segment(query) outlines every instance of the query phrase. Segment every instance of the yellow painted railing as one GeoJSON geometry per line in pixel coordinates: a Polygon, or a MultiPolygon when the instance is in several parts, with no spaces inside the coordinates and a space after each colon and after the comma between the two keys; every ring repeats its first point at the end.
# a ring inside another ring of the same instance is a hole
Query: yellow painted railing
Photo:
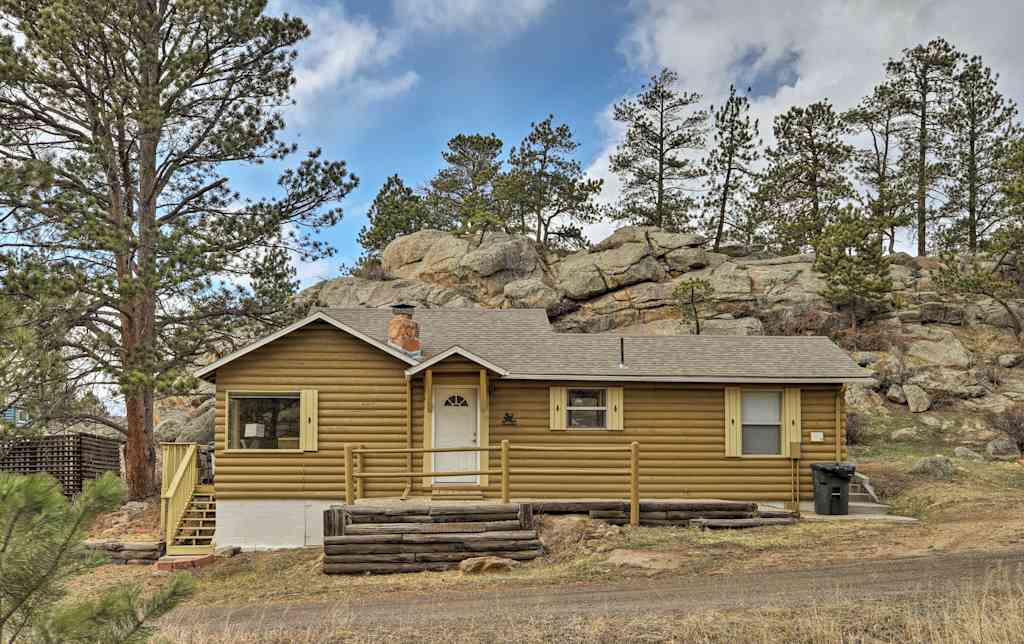
{"type": "Polygon", "coordinates": [[[177,528],[190,502],[198,482],[198,445],[194,443],[163,443],[163,469],[161,503],[161,529],[169,551],[171,550],[177,528]]]}
{"type": "Polygon", "coordinates": [[[635,527],[639,525],[639,443],[635,441],[627,445],[611,446],[547,446],[511,445],[508,440],[502,440],[500,446],[433,448],[366,448],[359,445],[345,444],[344,449],[345,479],[345,502],[350,505],[363,496],[363,480],[368,479],[380,479],[425,478],[441,476],[501,475],[501,502],[510,503],[510,477],[515,474],[563,476],[568,475],[611,476],[628,476],[629,484],[630,524],[635,527]],[[411,471],[369,473],[363,471],[364,455],[377,454],[422,454],[460,452],[490,453],[496,451],[500,452],[499,469],[489,469],[415,472],[411,471]],[[627,454],[626,468],[510,468],[510,451],[582,453],[605,452],[619,452],[627,454]]]}

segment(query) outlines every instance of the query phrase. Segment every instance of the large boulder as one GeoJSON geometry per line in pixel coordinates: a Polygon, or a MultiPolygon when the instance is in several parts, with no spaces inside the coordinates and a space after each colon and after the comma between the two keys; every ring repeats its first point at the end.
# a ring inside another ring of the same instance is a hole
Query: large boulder
{"type": "Polygon", "coordinates": [[[906,361],[912,366],[939,366],[966,369],[970,367],[973,361],[970,353],[956,337],[949,337],[938,341],[928,340],[915,340],[908,345],[905,354],[906,361]]]}
{"type": "Polygon", "coordinates": [[[462,283],[467,279],[476,283],[489,296],[499,295],[508,283],[521,279],[538,276],[542,271],[543,262],[533,242],[523,237],[496,234],[486,237],[479,246],[470,248],[458,261],[457,280],[453,285],[462,283]]]}
{"type": "Polygon", "coordinates": [[[952,398],[966,399],[983,397],[989,393],[988,389],[979,382],[983,375],[977,370],[962,371],[939,367],[921,369],[908,379],[908,383],[919,386],[931,395],[952,398]]]}
{"type": "Polygon", "coordinates": [[[449,244],[454,237],[450,233],[434,230],[422,230],[396,238],[385,247],[382,256],[383,267],[387,272],[400,277],[413,278],[418,277],[421,267],[421,263],[430,251],[438,244],[449,244]]]}
{"type": "Polygon", "coordinates": [[[906,398],[909,410],[914,413],[921,413],[927,411],[931,405],[931,400],[927,393],[919,386],[912,384],[903,385],[903,392],[906,398]]]}
{"type": "Polygon", "coordinates": [[[560,293],[540,279],[534,277],[515,281],[505,284],[503,294],[509,304],[516,308],[542,308],[550,312],[556,311],[562,301],[562,297],[560,293]]]}
{"type": "Polygon", "coordinates": [[[892,402],[899,404],[907,404],[907,399],[905,394],[904,394],[902,386],[898,384],[893,384],[888,389],[886,393],[886,398],[892,402]]]}
{"type": "Polygon", "coordinates": [[[961,459],[979,462],[985,460],[983,455],[969,448],[963,446],[959,446],[954,449],[954,456],[961,459]]]}
{"type": "Polygon", "coordinates": [[[466,559],[460,562],[458,567],[461,573],[467,575],[502,573],[506,573],[519,566],[520,562],[510,559],[493,556],[483,556],[466,559]]]}
{"type": "Polygon", "coordinates": [[[741,266],[733,262],[726,262],[717,266],[691,272],[686,274],[676,282],[686,279],[705,279],[710,283],[714,291],[713,299],[724,302],[748,302],[753,300],[752,285],[750,273],[745,266],[741,266]]]}
{"type": "Polygon", "coordinates": [[[652,254],[648,243],[630,242],[596,252],[581,252],[565,258],[558,266],[558,273],[560,285],[568,297],[577,300],[586,299],[610,291],[642,282],[658,282],[667,278],[667,272],[652,254]]]}
{"type": "Polygon", "coordinates": [[[1008,461],[1016,460],[1021,457],[1021,452],[1014,442],[1006,438],[998,438],[989,442],[986,446],[986,452],[990,459],[1008,461]]]}
{"type": "Polygon", "coordinates": [[[667,253],[662,259],[673,274],[686,272],[711,267],[717,267],[726,261],[727,257],[718,253],[709,252],[702,248],[682,247],[667,253]]]}
{"type": "Polygon", "coordinates": [[[824,300],[820,294],[826,285],[821,275],[813,270],[815,259],[813,255],[794,255],[760,260],[742,260],[736,263],[746,268],[751,279],[753,289],[768,305],[789,305],[801,303],[824,304],[824,300]]]}
{"type": "Polygon", "coordinates": [[[948,480],[952,478],[955,471],[955,467],[951,459],[945,456],[939,455],[921,458],[915,462],[911,469],[911,473],[918,476],[943,480],[948,480]]]}
{"type": "Polygon", "coordinates": [[[704,335],[727,336],[747,336],[764,335],[764,327],[762,323],[759,319],[752,317],[745,317],[737,319],[711,319],[703,321],[702,326],[702,332],[704,335]]]}
{"type": "Polygon", "coordinates": [[[958,305],[937,301],[923,303],[919,309],[919,318],[921,323],[938,323],[952,325],[963,325],[965,317],[965,311],[963,307],[958,305]]]}
{"type": "Polygon", "coordinates": [[[672,282],[644,282],[609,293],[580,303],[571,312],[561,316],[554,321],[554,329],[564,332],[602,332],[627,326],[647,323],[668,318],[677,318],[678,314],[672,296],[674,286],[672,282]]]}
{"type": "Polygon", "coordinates": [[[324,306],[342,308],[377,308],[389,306],[400,302],[420,305],[427,308],[448,307],[456,307],[467,308],[480,306],[465,290],[444,287],[412,279],[401,279],[380,281],[348,276],[325,281],[302,292],[299,297],[315,299],[324,306]]]}
{"type": "Polygon", "coordinates": [[[1014,353],[1004,354],[997,357],[997,363],[1000,367],[1008,369],[1013,368],[1024,362],[1024,354],[1014,353]]]}

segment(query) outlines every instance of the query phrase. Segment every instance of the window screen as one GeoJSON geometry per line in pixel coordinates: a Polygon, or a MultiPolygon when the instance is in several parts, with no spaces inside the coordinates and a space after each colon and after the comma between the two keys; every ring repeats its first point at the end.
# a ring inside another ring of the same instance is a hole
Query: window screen
{"type": "Polygon", "coordinates": [[[742,454],[747,455],[781,455],[781,392],[751,391],[744,391],[742,395],[742,454]]]}

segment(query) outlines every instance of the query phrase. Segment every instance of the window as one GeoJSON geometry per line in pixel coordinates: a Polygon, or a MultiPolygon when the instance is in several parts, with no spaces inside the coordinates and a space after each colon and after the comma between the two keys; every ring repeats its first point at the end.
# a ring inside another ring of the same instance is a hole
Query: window
{"type": "Polygon", "coordinates": [[[461,395],[457,394],[453,394],[446,399],[444,403],[444,407],[468,407],[469,405],[467,400],[461,395]]]}
{"type": "Polygon", "coordinates": [[[567,411],[566,424],[567,429],[607,429],[608,408],[607,403],[607,389],[568,389],[567,394],[566,413],[567,411]]]}
{"type": "Polygon", "coordinates": [[[229,449],[299,449],[302,420],[301,415],[301,396],[299,392],[289,393],[262,394],[258,393],[229,393],[229,449]]]}
{"type": "Polygon", "coordinates": [[[741,442],[743,455],[782,455],[782,393],[778,391],[742,391],[741,417],[742,421],[742,437],[741,442]]]}

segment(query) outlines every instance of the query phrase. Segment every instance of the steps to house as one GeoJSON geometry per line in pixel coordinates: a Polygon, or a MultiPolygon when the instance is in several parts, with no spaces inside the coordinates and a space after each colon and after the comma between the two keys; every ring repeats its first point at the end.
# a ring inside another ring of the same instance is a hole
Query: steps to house
{"type": "Polygon", "coordinates": [[[216,528],[216,501],[212,486],[198,486],[195,491],[177,527],[173,541],[168,546],[168,554],[202,554],[213,551],[213,540],[216,528]]]}

